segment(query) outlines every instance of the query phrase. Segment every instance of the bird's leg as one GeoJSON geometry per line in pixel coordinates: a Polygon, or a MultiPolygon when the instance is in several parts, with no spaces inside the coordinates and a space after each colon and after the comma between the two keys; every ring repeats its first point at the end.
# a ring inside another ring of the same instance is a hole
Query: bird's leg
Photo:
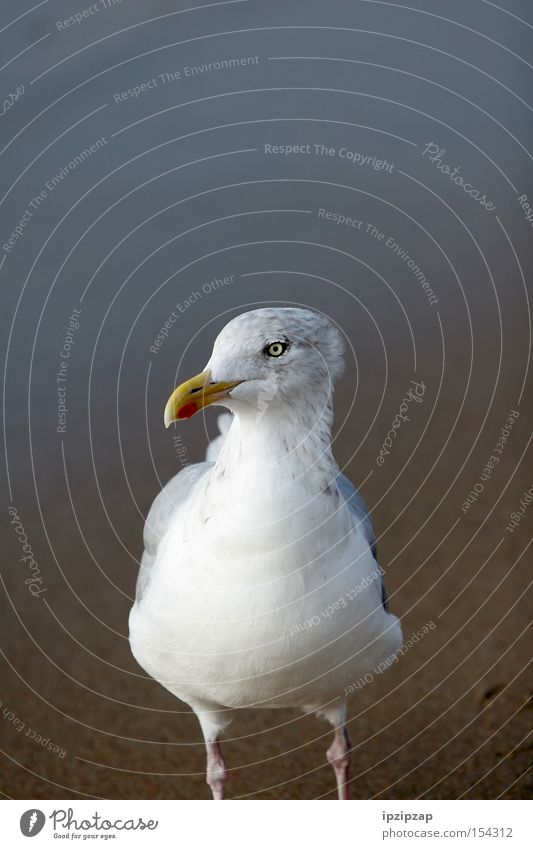
{"type": "Polygon", "coordinates": [[[206,741],[207,760],[206,779],[207,784],[210,786],[214,800],[222,800],[224,797],[224,785],[228,777],[226,765],[219,742],[215,740],[211,742],[206,741]]]}
{"type": "Polygon", "coordinates": [[[347,800],[350,798],[349,779],[349,770],[351,758],[350,751],[350,741],[346,728],[343,724],[335,729],[333,742],[327,752],[327,757],[334,770],[337,784],[338,796],[339,800],[347,800]]]}
{"type": "Polygon", "coordinates": [[[228,772],[219,741],[219,737],[231,722],[232,716],[230,711],[215,705],[196,702],[191,706],[196,714],[200,724],[205,743],[207,756],[206,781],[212,791],[213,799],[221,801],[224,797],[224,785],[228,777],[228,772]]]}

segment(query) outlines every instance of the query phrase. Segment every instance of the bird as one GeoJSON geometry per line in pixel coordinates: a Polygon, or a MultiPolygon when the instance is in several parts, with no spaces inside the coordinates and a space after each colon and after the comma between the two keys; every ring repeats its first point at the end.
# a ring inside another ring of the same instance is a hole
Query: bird
{"type": "Polygon", "coordinates": [[[206,746],[206,779],[215,800],[223,799],[228,774],[220,739],[242,710],[291,708],[326,720],[333,727],[333,740],[326,753],[335,775],[338,799],[350,799],[350,743],[347,727],[347,706],[355,682],[396,659],[403,640],[400,621],[390,610],[381,567],[377,562],[376,537],[370,514],[360,494],[339,468],[332,453],[333,389],[344,368],[344,337],[337,325],[322,312],[296,307],[265,307],[238,314],[219,332],[204,370],[172,391],[164,411],[164,426],[178,425],[212,404],[224,407],[219,436],[211,445],[206,461],[186,466],[160,491],[148,513],[144,529],[144,547],[129,624],[130,650],[142,669],[196,713],[206,746]]]}

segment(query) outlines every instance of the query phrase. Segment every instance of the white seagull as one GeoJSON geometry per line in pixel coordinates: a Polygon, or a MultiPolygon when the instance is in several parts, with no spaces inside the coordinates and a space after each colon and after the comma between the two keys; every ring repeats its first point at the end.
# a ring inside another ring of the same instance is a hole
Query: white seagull
{"type": "Polygon", "coordinates": [[[376,559],[375,534],[366,507],[354,486],[341,474],[331,451],[332,387],[343,366],[343,337],[324,315],[297,308],[266,308],[240,314],[221,330],[204,371],[178,387],[167,402],[164,417],[166,427],[214,403],[226,407],[234,416],[215,461],[188,466],[170,481],[153,502],[144,530],[144,551],[129,623],[131,651],[145,671],[196,712],[207,747],[207,780],[214,799],[222,799],[227,770],[218,740],[238,711],[245,708],[294,708],[324,717],[334,728],[334,739],[326,755],[335,772],[339,798],[349,799],[350,744],[346,728],[347,700],[358,679],[391,663],[402,644],[400,621],[389,612],[382,574],[376,559]]]}

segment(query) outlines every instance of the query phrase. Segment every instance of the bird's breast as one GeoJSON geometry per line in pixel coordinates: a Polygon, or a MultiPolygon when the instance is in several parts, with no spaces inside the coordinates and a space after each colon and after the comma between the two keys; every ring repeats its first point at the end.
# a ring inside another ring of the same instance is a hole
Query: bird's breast
{"type": "MultiPolygon", "coordinates": [[[[362,531],[353,527],[348,509],[335,486],[320,488],[309,477],[276,486],[274,481],[233,478],[231,485],[214,475],[198,488],[185,509],[178,511],[157,550],[153,579],[142,601],[132,614],[132,637],[137,659],[156,679],[172,681],[172,691],[191,702],[197,688],[221,705],[236,706],[254,703],[260,695],[279,704],[307,704],[313,694],[325,699],[340,687],[337,671],[316,683],[316,670],[337,670],[340,660],[352,658],[342,670],[341,680],[351,681],[356,671],[360,671],[359,649],[375,643],[376,657],[385,651],[380,633],[385,615],[380,600],[377,567],[362,531]],[[296,682],[302,692],[297,696],[291,694],[296,682]]],[[[373,648],[365,652],[365,662],[375,654],[373,648]]]]}
{"type": "Polygon", "coordinates": [[[312,480],[312,476],[283,480],[279,474],[270,479],[268,475],[254,478],[244,473],[227,480],[223,475],[220,479],[215,472],[191,507],[189,534],[202,541],[203,546],[218,560],[239,559],[264,555],[267,561],[299,560],[303,565],[311,559],[317,558],[334,548],[345,548],[351,530],[351,518],[334,482],[312,480]]]}

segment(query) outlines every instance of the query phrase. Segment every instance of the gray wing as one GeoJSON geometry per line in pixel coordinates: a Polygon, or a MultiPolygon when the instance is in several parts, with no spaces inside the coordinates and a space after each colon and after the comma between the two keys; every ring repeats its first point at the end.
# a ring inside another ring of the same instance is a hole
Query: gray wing
{"type": "MultiPolygon", "coordinates": [[[[344,474],[339,474],[336,479],[337,486],[341,494],[345,500],[356,521],[368,542],[374,558],[378,564],[376,537],[372,519],[367,506],[358,491],[348,478],[344,474]]],[[[388,597],[383,575],[381,575],[381,593],[382,603],[385,611],[389,612],[388,597]]]]}
{"type": "Polygon", "coordinates": [[[186,467],[170,480],[156,497],[149,511],[144,528],[144,547],[136,589],[136,602],[140,601],[147,590],[151,577],[151,573],[156,559],[158,546],[165,533],[176,510],[188,496],[191,490],[214,464],[210,462],[203,462],[186,467]]]}

